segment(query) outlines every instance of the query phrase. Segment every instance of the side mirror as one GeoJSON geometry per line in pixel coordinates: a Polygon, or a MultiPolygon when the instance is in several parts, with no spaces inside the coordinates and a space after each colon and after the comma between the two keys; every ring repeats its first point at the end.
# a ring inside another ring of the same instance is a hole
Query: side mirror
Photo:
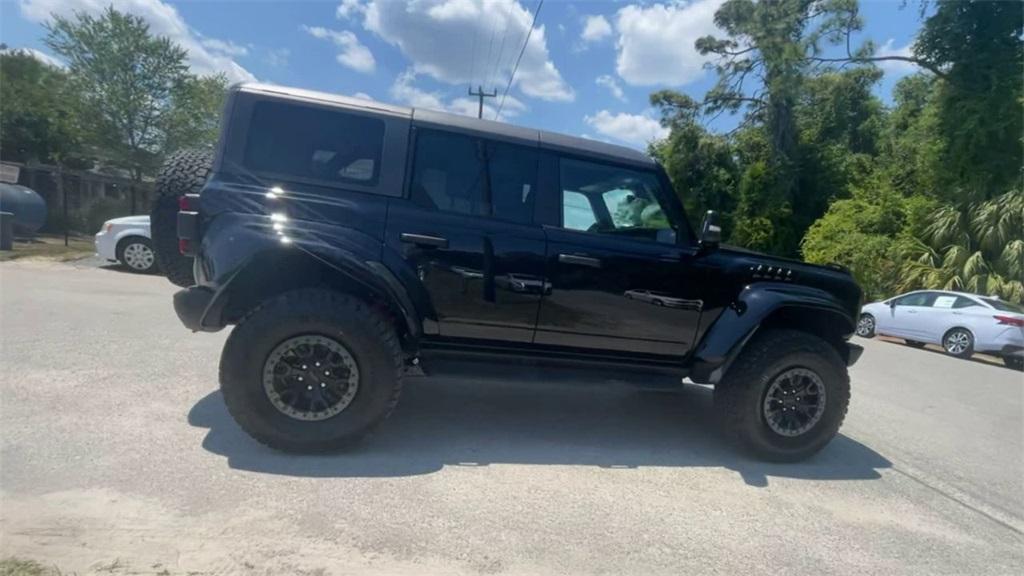
{"type": "Polygon", "coordinates": [[[712,210],[708,210],[705,215],[701,229],[700,240],[701,246],[705,248],[713,249],[718,247],[721,241],[721,228],[718,213],[712,210]]]}

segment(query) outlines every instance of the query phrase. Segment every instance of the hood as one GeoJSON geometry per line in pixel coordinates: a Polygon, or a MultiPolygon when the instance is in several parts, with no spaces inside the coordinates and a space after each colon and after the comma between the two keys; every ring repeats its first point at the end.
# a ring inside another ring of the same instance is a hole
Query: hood
{"type": "Polygon", "coordinates": [[[783,265],[814,268],[847,274],[850,274],[849,269],[844,266],[837,264],[815,264],[796,259],[772,255],[741,247],[722,244],[719,249],[734,253],[757,257],[758,261],[762,261],[767,264],[776,263],[783,265]]]}
{"type": "Polygon", "coordinates": [[[147,215],[136,215],[134,216],[128,216],[111,219],[106,222],[117,225],[121,225],[150,226],[150,217],[147,215]]]}

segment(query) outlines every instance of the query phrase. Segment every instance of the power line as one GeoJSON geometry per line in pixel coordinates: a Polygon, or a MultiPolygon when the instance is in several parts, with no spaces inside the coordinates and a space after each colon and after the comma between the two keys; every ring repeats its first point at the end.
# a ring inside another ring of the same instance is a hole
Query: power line
{"type": "Polygon", "coordinates": [[[503,108],[504,103],[513,82],[522,58],[537,21],[539,14],[545,0],[539,0],[530,28],[516,61],[508,82],[501,99],[494,119],[497,120],[503,108]]]}

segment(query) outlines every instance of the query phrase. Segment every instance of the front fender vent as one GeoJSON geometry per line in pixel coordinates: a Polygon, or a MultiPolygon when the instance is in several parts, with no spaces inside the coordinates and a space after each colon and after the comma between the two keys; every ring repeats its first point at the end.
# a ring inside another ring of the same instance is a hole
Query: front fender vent
{"type": "Polygon", "coordinates": [[[795,278],[796,274],[792,269],[779,266],[769,266],[761,264],[757,265],[752,265],[748,268],[753,280],[766,280],[784,282],[792,282],[795,278]]]}

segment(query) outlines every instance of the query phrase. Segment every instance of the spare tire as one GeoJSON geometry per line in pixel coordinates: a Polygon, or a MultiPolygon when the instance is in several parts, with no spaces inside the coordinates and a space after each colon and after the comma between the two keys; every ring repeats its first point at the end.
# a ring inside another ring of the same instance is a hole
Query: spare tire
{"type": "Polygon", "coordinates": [[[172,283],[182,287],[192,286],[195,282],[193,272],[193,258],[181,255],[178,248],[177,224],[178,200],[184,194],[199,194],[211,171],[213,159],[213,152],[202,150],[183,150],[170,155],[164,163],[157,176],[154,203],[150,215],[151,233],[157,264],[172,283]]]}

